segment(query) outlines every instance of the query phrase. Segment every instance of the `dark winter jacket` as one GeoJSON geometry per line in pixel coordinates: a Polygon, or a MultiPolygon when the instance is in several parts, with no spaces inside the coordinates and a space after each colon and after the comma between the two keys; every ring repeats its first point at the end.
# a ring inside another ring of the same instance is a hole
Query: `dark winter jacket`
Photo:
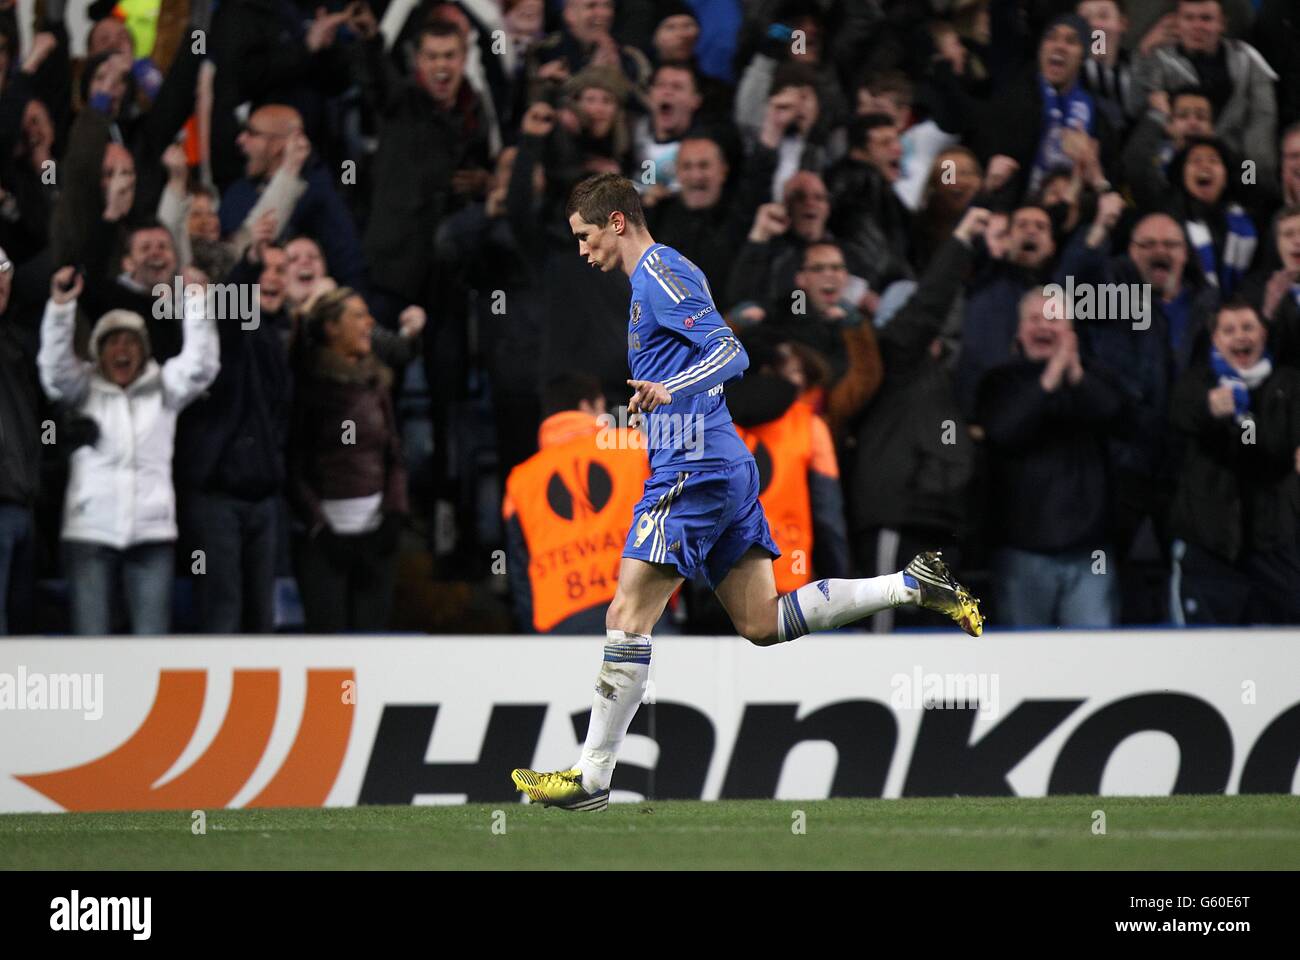
{"type": "Polygon", "coordinates": [[[319,501],[329,499],[348,499],[383,493],[382,513],[405,515],[408,511],[407,476],[391,399],[392,373],[372,355],[354,364],[325,347],[315,347],[297,378],[288,452],[289,496],[300,519],[312,531],[325,523],[319,501]],[[349,430],[351,442],[344,442],[344,430],[349,430]]]}
{"type": "Polygon", "coordinates": [[[851,478],[850,521],[856,534],[876,528],[920,527],[959,534],[966,525],[966,498],[975,463],[975,451],[954,394],[953,377],[944,361],[931,354],[931,343],[938,337],[972,259],[971,249],[952,237],[938,248],[911,299],[878,334],[885,379],[856,429],[857,445],[851,478]]]}
{"type": "Polygon", "coordinates": [[[312,54],[305,45],[306,23],[312,19],[313,6],[285,0],[224,0],[215,9],[208,37],[208,53],[216,67],[212,113],[212,164],[215,181],[222,188],[243,175],[244,159],[237,145],[239,122],[236,107],[247,102],[255,109],[263,104],[286,104],[297,109],[313,142],[319,142],[325,127],[327,98],[341,94],[352,81],[345,49],[338,43],[312,54]]]}
{"type": "Polygon", "coordinates": [[[1119,395],[1108,383],[1086,368],[1082,380],[1072,387],[1066,379],[1050,394],[1039,383],[1046,364],[1021,358],[989,372],[980,387],[977,410],[990,447],[992,470],[990,481],[990,529],[998,543],[1018,549],[1048,554],[1078,549],[1094,549],[1107,544],[1109,494],[1105,450],[1105,435],[1121,408],[1119,395]]]}
{"type": "MultiPolygon", "coordinates": [[[[1115,420],[1108,444],[1110,463],[1118,474],[1149,479],[1169,487],[1176,464],[1167,425],[1170,396],[1176,383],[1191,364],[1208,356],[1209,342],[1207,323],[1218,303],[1217,290],[1207,285],[1183,285],[1189,300],[1186,330],[1177,351],[1170,343],[1170,325],[1159,297],[1153,293],[1149,329],[1134,329],[1131,318],[1076,321],[1085,362],[1104,372],[1121,397],[1123,414],[1115,420]]],[[[1141,284],[1141,278],[1133,262],[1126,255],[1110,261],[1107,282],[1122,284],[1141,284]]]]}
{"type": "Polygon", "coordinates": [[[540,294],[542,347],[539,378],[542,383],[561,373],[579,369],[599,378],[610,401],[625,404],[628,394],[627,328],[631,290],[629,278],[621,271],[600,272],[593,270],[579,254],[562,209],[564,189],[554,190],[541,202],[533,196],[532,169],[545,156],[545,142],[539,137],[521,136],[507,197],[507,217],[524,260],[534,268],[532,280],[540,294]]]}
{"type": "MultiPolygon", "coordinates": [[[[756,211],[770,190],[772,167],[752,161],[734,191],[725,191],[716,206],[701,210],[689,210],[677,194],[666,198],[646,212],[649,229],[656,240],[673,247],[698,265],[709,280],[710,288],[721,293],[726,291],[736,251],[744,242],[756,211]]],[[[767,155],[773,159],[776,155],[768,150],[767,155]]]]}
{"type": "Polygon", "coordinates": [[[28,506],[33,504],[37,496],[40,470],[39,443],[41,396],[35,360],[37,346],[27,332],[16,327],[12,315],[0,317],[0,501],[28,506]]]}
{"type": "MultiPolygon", "coordinates": [[[[207,392],[180,416],[177,427],[174,475],[177,489],[216,492],[247,500],[259,500],[281,491],[285,479],[284,446],[288,431],[291,390],[291,374],[282,331],[288,320],[282,312],[259,315],[257,328],[245,330],[238,318],[218,320],[222,368],[207,392]]],[[[230,283],[252,283],[257,277],[245,261],[230,274],[230,283]]]]}
{"type": "Polygon", "coordinates": [[[834,212],[828,225],[832,232],[851,241],[865,253],[870,270],[866,278],[874,289],[880,290],[895,279],[913,277],[909,256],[912,228],[910,214],[891,186],[873,165],[847,156],[828,170],[825,179],[834,212]]]}
{"type": "Polygon", "coordinates": [[[375,285],[418,303],[433,262],[436,230],[444,217],[468,202],[451,191],[451,176],[459,169],[490,168],[487,125],[478,95],[463,80],[454,110],[440,110],[420,85],[410,80],[385,97],[378,149],[371,168],[371,206],[364,247],[370,278],[375,285]]]}
{"type": "Polygon", "coordinates": [[[1209,411],[1207,395],[1218,383],[1207,362],[1192,367],[1174,390],[1170,414],[1172,425],[1186,440],[1171,517],[1172,533],[1232,563],[1249,551],[1267,551],[1296,544],[1296,450],[1300,445],[1300,370],[1279,366],[1249,397],[1255,426],[1253,443],[1243,442],[1248,430],[1233,417],[1214,418],[1209,411]]]}
{"type": "MultiPolygon", "coordinates": [[[[335,187],[335,176],[318,158],[311,158],[299,174],[308,186],[295,206],[286,225],[279,232],[279,236],[290,237],[304,233],[318,241],[325,257],[329,273],[341,286],[363,287],[364,269],[357,231],[351,214],[335,187]]],[[[231,184],[223,195],[219,213],[222,235],[228,237],[240,228],[258,200],[263,184],[244,177],[231,184]]]]}

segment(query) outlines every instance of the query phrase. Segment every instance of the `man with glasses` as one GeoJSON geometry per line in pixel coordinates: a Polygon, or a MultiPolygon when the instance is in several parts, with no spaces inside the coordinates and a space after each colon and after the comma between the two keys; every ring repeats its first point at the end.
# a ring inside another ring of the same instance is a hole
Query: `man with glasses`
{"type": "MultiPolygon", "coordinates": [[[[748,312],[756,306],[755,301],[765,307],[769,301],[785,298],[787,304],[807,246],[819,241],[836,239],[827,228],[832,215],[831,197],[822,178],[810,170],[801,170],[788,179],[784,187],[782,203],[765,203],[758,208],[746,242],[735,261],[729,282],[727,300],[735,311],[750,319],[761,319],[762,307],[753,315],[748,312]]],[[[869,272],[867,260],[854,243],[841,247],[851,277],[864,278],[869,272]]],[[[865,289],[863,280],[857,279],[852,286],[859,294],[865,289]]]]}
{"type": "Polygon", "coordinates": [[[1168,519],[1175,469],[1175,451],[1170,448],[1167,421],[1171,391],[1188,367],[1208,356],[1208,322],[1218,303],[1217,291],[1202,283],[1191,285],[1184,273],[1189,250],[1180,225],[1165,213],[1151,213],[1138,221],[1132,232],[1127,252],[1108,261],[1105,278],[1109,283],[1149,285],[1151,310],[1147,319],[1111,318],[1078,325],[1085,362],[1105,376],[1119,391],[1122,412],[1105,441],[1110,478],[1112,537],[1125,590],[1123,622],[1150,622],[1163,620],[1168,519]],[[1133,563],[1148,560],[1149,577],[1133,563]],[[1140,536],[1149,523],[1150,536],[1140,536]]]}
{"type": "Polygon", "coordinates": [[[882,379],[881,363],[873,328],[852,298],[849,269],[841,246],[831,241],[812,242],[805,248],[799,269],[795,276],[795,295],[776,300],[770,309],[766,325],[781,337],[813,347],[829,364],[829,379],[826,385],[825,413],[833,433],[837,434],[872,398],[882,379]]]}

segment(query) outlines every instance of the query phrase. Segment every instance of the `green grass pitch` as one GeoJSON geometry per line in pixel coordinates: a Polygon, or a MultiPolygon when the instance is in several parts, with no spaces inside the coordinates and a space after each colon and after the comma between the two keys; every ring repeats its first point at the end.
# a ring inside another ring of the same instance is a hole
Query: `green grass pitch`
{"type": "Polygon", "coordinates": [[[700,869],[1300,869],[1300,799],[1293,796],[1243,796],[861,799],[806,801],[669,801],[616,804],[602,814],[574,814],[517,804],[206,811],[206,834],[193,834],[191,811],[84,814],[17,814],[0,816],[0,868],[13,869],[700,869]],[[1094,833],[1094,810],[1105,814],[1105,834],[1094,833]]]}

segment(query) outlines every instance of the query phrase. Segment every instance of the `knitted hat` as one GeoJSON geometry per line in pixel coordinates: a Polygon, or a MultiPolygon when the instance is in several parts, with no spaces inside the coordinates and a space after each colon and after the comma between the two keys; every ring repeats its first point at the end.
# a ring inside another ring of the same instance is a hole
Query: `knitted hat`
{"type": "Polygon", "coordinates": [[[566,97],[576,101],[582,91],[592,88],[602,89],[609,93],[620,103],[624,102],[629,92],[629,84],[619,68],[592,65],[583,69],[565,82],[563,90],[566,97]]]}
{"type": "Polygon", "coordinates": [[[669,17],[682,15],[689,16],[698,21],[699,17],[693,8],[683,0],[660,0],[655,11],[656,24],[661,23],[669,17]]]}
{"type": "Polygon", "coordinates": [[[1079,42],[1085,49],[1085,56],[1089,45],[1090,29],[1086,21],[1076,14],[1067,13],[1059,15],[1051,20],[1045,30],[1043,36],[1045,36],[1059,25],[1066,25],[1077,33],[1079,42]]]}
{"type": "Polygon", "coordinates": [[[125,330],[135,333],[140,338],[146,358],[151,355],[151,347],[148,332],[143,318],[137,313],[122,309],[115,309],[107,312],[97,321],[92,330],[89,345],[90,357],[97,362],[99,358],[99,349],[102,339],[112,333],[125,330]]]}

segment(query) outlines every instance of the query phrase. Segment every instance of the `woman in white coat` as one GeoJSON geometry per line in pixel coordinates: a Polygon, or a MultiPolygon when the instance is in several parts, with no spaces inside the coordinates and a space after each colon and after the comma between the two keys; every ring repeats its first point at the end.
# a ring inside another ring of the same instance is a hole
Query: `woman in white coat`
{"type": "Polygon", "coordinates": [[[147,327],[138,313],[110,310],[93,327],[88,348],[93,362],[79,360],[73,349],[77,299],[83,283],[71,266],[55,272],[42,323],[38,366],[42,387],[49,398],[96,422],[99,439],[71,454],[62,533],[65,573],[70,586],[72,630],[81,636],[111,633],[114,596],[124,593],[133,634],[161,634],[169,629],[175,543],[177,532],[172,474],[173,443],[177,415],[212,383],[219,371],[219,343],[214,321],[205,315],[203,296],[186,297],[183,323],[184,349],[160,367],[151,357],[147,327]]]}

